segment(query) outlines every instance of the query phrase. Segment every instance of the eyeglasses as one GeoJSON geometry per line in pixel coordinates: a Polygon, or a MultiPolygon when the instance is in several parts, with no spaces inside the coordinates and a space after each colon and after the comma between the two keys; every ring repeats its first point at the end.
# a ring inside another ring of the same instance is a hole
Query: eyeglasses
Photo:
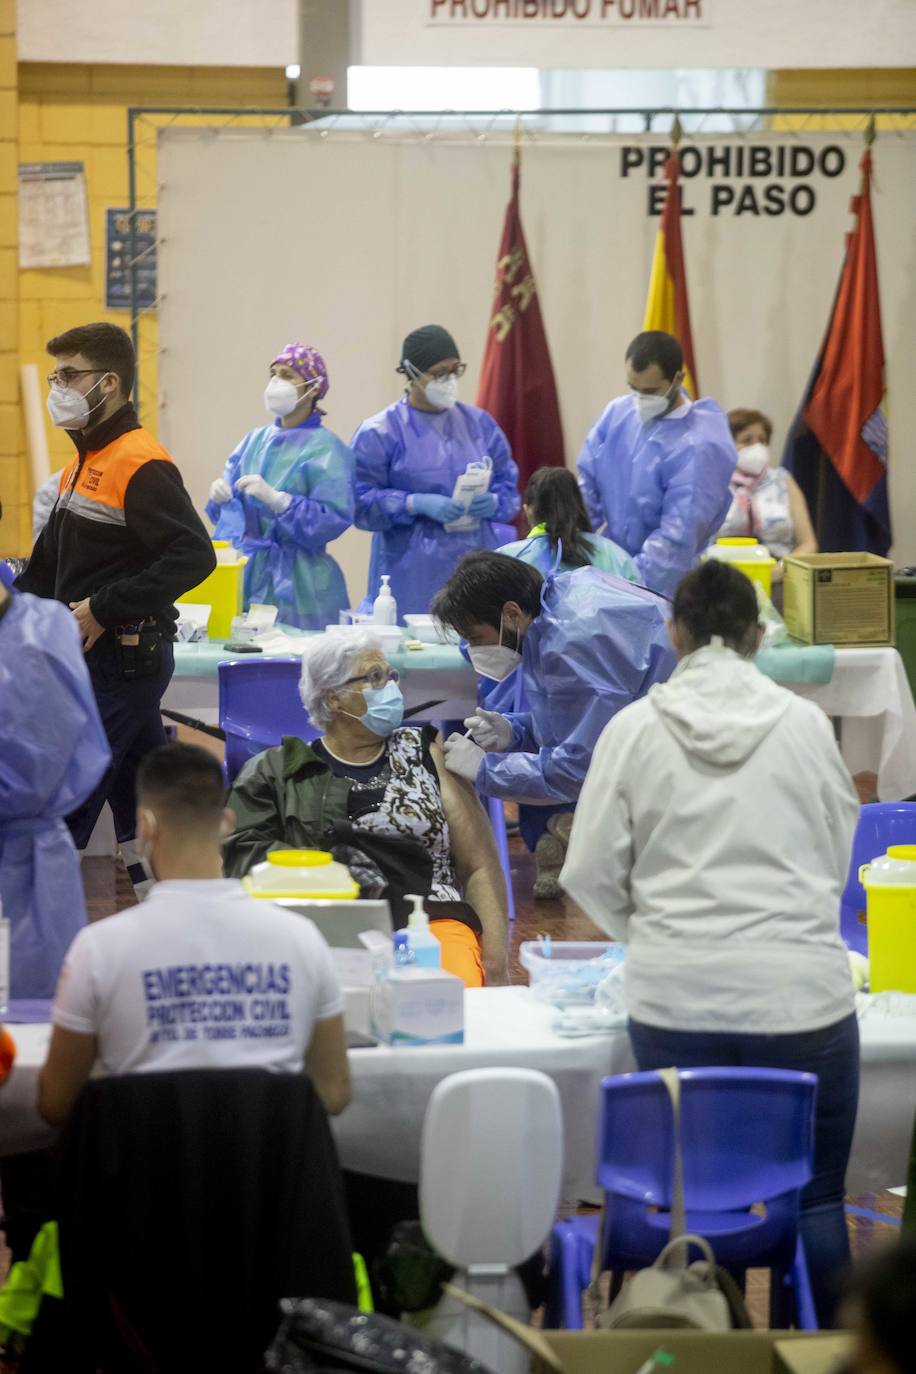
{"type": "Polygon", "coordinates": [[[57,383],[63,386],[69,386],[77,376],[82,375],[105,373],[105,369],[84,369],[64,368],[47,375],[47,381],[50,387],[57,383]]]}
{"type": "Polygon", "coordinates": [[[366,680],[373,689],[381,689],[390,682],[397,684],[400,676],[398,670],[378,665],[369,670],[366,674],[356,676],[346,680],[344,685],[348,685],[366,680]]]}
{"type": "Polygon", "coordinates": [[[467,363],[461,362],[452,367],[447,370],[439,371],[429,371],[426,375],[432,379],[438,381],[463,377],[467,369],[467,363]]]}

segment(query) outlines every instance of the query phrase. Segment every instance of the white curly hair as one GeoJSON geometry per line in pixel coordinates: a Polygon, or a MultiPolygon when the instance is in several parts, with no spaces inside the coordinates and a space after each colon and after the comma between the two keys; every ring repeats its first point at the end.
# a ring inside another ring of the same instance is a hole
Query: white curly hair
{"type": "Polygon", "coordinates": [[[330,724],[332,717],[323,697],[324,692],[342,687],[355,673],[356,667],[365,654],[373,650],[384,653],[382,642],[371,630],[341,633],[328,632],[309,639],[303,652],[299,685],[300,699],[313,724],[324,729],[330,724]]]}

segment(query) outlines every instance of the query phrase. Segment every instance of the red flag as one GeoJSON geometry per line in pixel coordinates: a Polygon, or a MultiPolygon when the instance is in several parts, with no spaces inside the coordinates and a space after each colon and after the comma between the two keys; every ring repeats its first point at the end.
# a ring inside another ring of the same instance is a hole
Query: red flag
{"type": "Polygon", "coordinates": [[[656,240],[643,323],[643,330],[661,330],[673,335],[681,345],[686,369],[685,388],[695,400],[699,395],[697,371],[694,356],[688,301],[686,271],[681,232],[681,196],[679,182],[679,157],[675,146],[665,164],[665,175],[669,183],[656,240]]]}
{"type": "Polygon", "coordinates": [[[520,152],[516,146],[512,170],[512,192],[505,219],[499,252],[491,316],[476,402],[495,418],[506,434],[519,469],[520,488],[523,493],[533,472],[543,466],[565,466],[564,445],[555,381],[534,278],[528,254],[519,208],[520,152]]]}
{"type": "Polygon", "coordinates": [[[805,420],[855,500],[861,504],[867,501],[876,485],[886,476],[886,433],[881,406],[884,389],[884,358],[871,195],[872,156],[867,147],[860,164],[862,179],[860,194],[852,199],[851,209],[856,221],[848,238],[843,270],[823,350],[820,371],[804,411],[805,420]]]}

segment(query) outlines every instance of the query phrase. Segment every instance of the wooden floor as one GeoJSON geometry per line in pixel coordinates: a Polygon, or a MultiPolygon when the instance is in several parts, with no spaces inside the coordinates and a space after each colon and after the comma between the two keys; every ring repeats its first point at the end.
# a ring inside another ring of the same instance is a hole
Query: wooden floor
{"type": "MultiPolygon", "coordinates": [[[[567,917],[560,901],[535,901],[531,895],[534,873],[533,859],[517,836],[510,839],[510,863],[518,913],[510,935],[510,976],[513,983],[527,984],[527,977],[519,962],[518,954],[521,943],[543,933],[562,939],[582,939],[601,938],[601,933],[584,918],[567,917]]],[[[853,1253],[858,1255],[896,1236],[902,1209],[902,1199],[887,1192],[848,1199],[848,1223],[853,1253]]],[[[92,858],[83,860],[83,873],[90,921],[100,919],[135,903],[131,885],[122,864],[108,858],[92,858]]],[[[761,1271],[751,1271],[748,1284],[748,1303],[755,1325],[765,1326],[767,1307],[767,1274],[761,1271]]],[[[0,1276],[6,1267],[0,1231],[0,1276]]]]}

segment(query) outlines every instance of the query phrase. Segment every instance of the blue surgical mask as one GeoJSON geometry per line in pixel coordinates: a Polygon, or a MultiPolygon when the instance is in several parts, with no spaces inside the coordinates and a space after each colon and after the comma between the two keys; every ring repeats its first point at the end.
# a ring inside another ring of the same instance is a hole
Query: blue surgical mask
{"type": "Polygon", "coordinates": [[[383,738],[390,736],[402,723],[404,712],[404,700],[398,684],[390,680],[383,688],[366,688],[363,693],[366,704],[365,714],[355,718],[375,734],[383,738]]]}

